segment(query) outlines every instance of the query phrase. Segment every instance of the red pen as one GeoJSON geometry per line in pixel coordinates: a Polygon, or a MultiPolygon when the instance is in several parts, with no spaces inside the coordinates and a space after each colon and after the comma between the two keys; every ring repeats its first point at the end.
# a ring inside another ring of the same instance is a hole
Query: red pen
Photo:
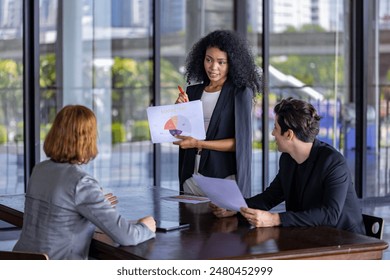
{"type": "MultiPolygon", "coordinates": [[[[178,84],[178,88],[180,92],[180,94],[184,95],[185,93],[181,86],[179,85],[178,84]]],[[[186,102],[187,102],[187,98],[184,98],[186,102]]]]}

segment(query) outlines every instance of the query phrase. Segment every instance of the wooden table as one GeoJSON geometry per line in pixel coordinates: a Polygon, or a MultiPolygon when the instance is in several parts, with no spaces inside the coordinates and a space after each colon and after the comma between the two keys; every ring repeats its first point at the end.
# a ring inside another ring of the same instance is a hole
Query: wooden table
{"type": "MultiPolygon", "coordinates": [[[[158,232],[155,239],[150,240],[136,246],[118,246],[105,234],[96,231],[90,249],[90,256],[97,259],[179,259],[183,260],[190,259],[333,259],[381,259],[384,251],[389,246],[385,241],[327,227],[297,228],[253,228],[245,222],[235,217],[220,219],[213,216],[208,207],[207,203],[197,204],[188,204],[169,201],[162,198],[178,194],[174,191],[160,188],[130,188],[116,189],[115,193],[119,198],[118,210],[132,221],[146,215],[153,215],[156,219],[177,220],[190,223],[190,228],[168,232],[158,232]]],[[[12,198],[13,209],[7,205],[7,197],[0,197],[0,218],[17,226],[22,226],[23,213],[19,203],[14,202],[25,198],[21,196],[12,198]]]]}

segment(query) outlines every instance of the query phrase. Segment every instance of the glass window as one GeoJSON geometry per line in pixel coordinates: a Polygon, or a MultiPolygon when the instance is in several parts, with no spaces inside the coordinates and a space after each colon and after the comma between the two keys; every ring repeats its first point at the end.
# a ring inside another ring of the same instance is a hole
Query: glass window
{"type": "MultiPolygon", "coordinates": [[[[112,187],[153,185],[153,145],[150,140],[146,109],[155,99],[153,80],[153,1],[123,0],[90,0],[76,1],[40,0],[40,132],[41,145],[58,109],[69,103],[83,104],[93,109],[99,120],[99,155],[87,168],[103,185],[112,187]]],[[[316,106],[323,118],[319,137],[339,149],[347,158],[351,171],[355,173],[356,122],[355,98],[350,91],[350,50],[349,2],[329,0],[318,1],[304,0],[298,1],[274,0],[269,2],[270,31],[269,100],[269,134],[265,137],[270,141],[269,164],[271,181],[278,170],[278,154],[271,133],[273,125],[273,107],[282,97],[293,96],[308,100],[316,106]]],[[[0,194],[22,193],[24,189],[23,102],[23,52],[22,31],[23,0],[0,2],[0,194]]],[[[375,32],[369,33],[367,53],[365,91],[367,98],[367,178],[364,197],[386,196],[390,191],[389,184],[390,86],[390,78],[386,47],[389,27],[390,0],[370,1],[369,21],[375,23],[375,32]]],[[[200,0],[161,1],[159,14],[161,31],[159,84],[161,105],[172,104],[177,96],[177,84],[186,87],[183,75],[184,61],[189,50],[199,38],[216,29],[234,29],[234,1],[200,0]]],[[[245,1],[248,17],[247,34],[260,67],[262,60],[261,40],[262,30],[262,0],[245,1]]],[[[264,139],[261,133],[261,96],[258,97],[253,116],[253,163],[252,194],[261,191],[261,146],[264,139]]],[[[161,186],[178,190],[177,165],[177,145],[161,144],[161,161],[156,166],[161,169],[161,186]]],[[[46,155],[41,151],[41,161],[46,155]]]]}
{"type": "MultiPolygon", "coordinates": [[[[88,169],[100,182],[103,186],[117,187],[127,185],[150,185],[152,181],[150,169],[152,146],[149,139],[145,108],[151,103],[151,73],[152,69],[151,34],[151,9],[149,1],[100,1],[87,0],[83,1],[59,1],[43,1],[41,5],[41,72],[41,113],[42,117],[41,134],[45,134],[50,126],[58,109],[68,104],[82,104],[93,109],[98,119],[99,141],[99,156],[88,165],[88,169]]],[[[45,153],[41,153],[41,160],[45,159],[45,153]]]]}
{"type": "MultiPolygon", "coordinates": [[[[275,105],[281,98],[292,97],[303,99],[312,103],[317,109],[322,117],[320,128],[319,139],[331,144],[343,153],[352,149],[354,138],[349,134],[350,124],[346,123],[346,118],[342,116],[341,107],[345,106],[348,110],[350,101],[346,78],[349,74],[345,59],[348,55],[348,45],[344,43],[349,36],[343,20],[347,18],[343,1],[287,1],[279,0],[271,1],[270,10],[271,16],[270,31],[269,99],[270,133],[274,122],[273,109],[275,105]]],[[[274,140],[270,134],[270,181],[275,176],[278,169],[278,154],[274,140]]]]}
{"type": "MultiPolygon", "coordinates": [[[[263,176],[262,171],[262,163],[263,159],[262,150],[263,141],[262,122],[262,109],[263,93],[260,93],[255,99],[252,118],[252,125],[253,127],[252,131],[253,135],[252,154],[252,195],[259,194],[262,190],[262,180],[263,176]]],[[[258,44],[262,39],[262,25],[263,17],[262,19],[263,1],[261,0],[253,0],[247,1],[248,5],[247,10],[248,15],[247,30],[247,38],[251,46],[254,57],[255,57],[256,63],[261,69],[262,65],[262,46],[258,44]]]]}
{"type": "MultiPolygon", "coordinates": [[[[273,108],[280,99],[291,96],[309,101],[315,106],[323,117],[319,138],[333,145],[342,152],[344,152],[343,131],[344,124],[341,114],[341,104],[349,103],[346,77],[348,77],[348,68],[345,59],[348,49],[344,39],[348,37],[343,19],[347,18],[342,1],[334,1],[330,0],[318,1],[303,0],[299,1],[275,0],[269,2],[269,73],[268,89],[269,105],[268,112],[264,112],[269,117],[268,128],[269,135],[265,136],[269,142],[269,183],[273,180],[278,170],[279,153],[271,133],[274,125],[274,119],[273,108]]],[[[255,106],[253,118],[254,122],[253,167],[252,194],[260,193],[262,189],[261,164],[262,160],[261,147],[264,140],[262,133],[262,97],[260,94],[255,106]]],[[[261,45],[262,19],[262,10],[263,0],[250,0],[248,4],[248,37],[252,42],[254,51],[257,55],[258,65],[261,66],[261,45]]]]}
{"type": "MultiPolygon", "coordinates": [[[[186,85],[183,74],[184,63],[188,52],[196,41],[210,32],[217,29],[233,29],[233,1],[199,0],[194,1],[161,1],[161,67],[160,72],[161,86],[161,105],[173,104],[177,98],[178,92],[177,86],[180,85],[185,89],[186,85]]],[[[161,146],[162,157],[161,170],[161,186],[177,190],[179,189],[178,176],[178,147],[170,143],[163,143],[161,146]]]]}
{"type": "MultiPolygon", "coordinates": [[[[42,1],[41,11],[44,15],[41,21],[41,56],[41,110],[42,118],[41,135],[45,134],[50,126],[58,109],[67,104],[83,104],[93,109],[98,118],[99,134],[99,156],[87,166],[90,171],[103,185],[112,188],[127,186],[147,186],[153,184],[153,145],[150,140],[149,130],[146,113],[146,108],[151,105],[154,98],[153,85],[153,16],[152,1],[119,0],[113,1],[84,0],[76,1],[42,1]]],[[[184,60],[188,50],[196,40],[210,31],[219,28],[233,28],[233,1],[178,1],[161,1],[160,6],[161,33],[160,88],[161,104],[172,104],[177,96],[177,85],[185,86],[183,71],[184,60]]],[[[177,147],[171,144],[163,144],[161,162],[156,165],[162,169],[161,186],[178,189],[177,164],[177,147]]],[[[40,160],[46,159],[43,152],[40,160]]]]}
{"type": "Polygon", "coordinates": [[[375,32],[370,33],[368,41],[371,42],[369,46],[369,60],[367,72],[369,85],[367,95],[367,186],[364,192],[364,197],[381,197],[390,195],[390,70],[389,51],[386,46],[389,44],[390,24],[390,0],[379,0],[378,5],[373,10],[371,14],[375,23],[375,32]]]}
{"type": "Polygon", "coordinates": [[[16,194],[24,192],[24,156],[23,133],[24,126],[23,121],[23,40],[22,42],[23,26],[22,18],[23,10],[23,0],[16,0],[14,1],[4,1],[0,2],[0,85],[0,194],[16,194]]]}

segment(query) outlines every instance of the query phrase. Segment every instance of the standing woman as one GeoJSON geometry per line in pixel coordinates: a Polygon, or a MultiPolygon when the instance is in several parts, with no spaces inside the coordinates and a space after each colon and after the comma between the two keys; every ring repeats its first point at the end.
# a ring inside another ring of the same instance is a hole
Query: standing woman
{"type": "Polygon", "coordinates": [[[186,60],[186,67],[185,77],[189,85],[185,93],[179,93],[176,103],[198,100],[202,100],[206,135],[205,141],[186,136],[176,136],[179,140],[173,143],[180,146],[179,155],[179,173],[180,189],[185,192],[203,196],[203,193],[192,178],[192,174],[197,173],[210,177],[235,179],[243,195],[247,198],[251,193],[252,126],[251,122],[253,98],[261,89],[261,70],[255,66],[254,60],[247,42],[237,34],[232,31],[224,30],[217,30],[200,39],[193,47],[186,60]]]}
{"type": "Polygon", "coordinates": [[[127,219],[120,215],[114,206],[117,197],[104,195],[97,181],[83,170],[82,165],[95,158],[98,152],[97,147],[97,130],[96,117],[90,109],[80,105],[67,105],[57,115],[45,140],[43,148],[49,159],[37,164],[34,168],[30,178],[25,200],[25,206],[22,231],[20,238],[14,247],[14,251],[22,251],[46,253],[50,259],[87,259],[90,245],[96,226],[113,240],[121,245],[134,245],[155,237],[156,226],[153,217],[149,216],[143,218],[134,223],[130,223],[127,219]]]}

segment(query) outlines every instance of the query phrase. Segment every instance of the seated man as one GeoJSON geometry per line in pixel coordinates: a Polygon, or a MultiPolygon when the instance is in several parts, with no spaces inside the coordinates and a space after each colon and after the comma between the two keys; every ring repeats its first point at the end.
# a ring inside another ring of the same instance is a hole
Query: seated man
{"type": "MultiPolygon", "coordinates": [[[[359,202],[351,179],[351,175],[344,157],[333,147],[316,139],[319,129],[320,117],[313,106],[307,102],[291,98],[287,98],[278,103],[274,108],[275,118],[275,124],[272,133],[281,154],[278,173],[268,188],[264,192],[245,200],[250,208],[241,208],[240,212],[254,227],[293,226],[329,226],[361,234],[365,234],[364,226],[359,202]],[[271,213],[267,211],[285,201],[286,211],[281,213],[271,213]]],[[[236,214],[236,212],[223,209],[211,204],[212,212],[218,217],[227,217],[236,214]]]]}

